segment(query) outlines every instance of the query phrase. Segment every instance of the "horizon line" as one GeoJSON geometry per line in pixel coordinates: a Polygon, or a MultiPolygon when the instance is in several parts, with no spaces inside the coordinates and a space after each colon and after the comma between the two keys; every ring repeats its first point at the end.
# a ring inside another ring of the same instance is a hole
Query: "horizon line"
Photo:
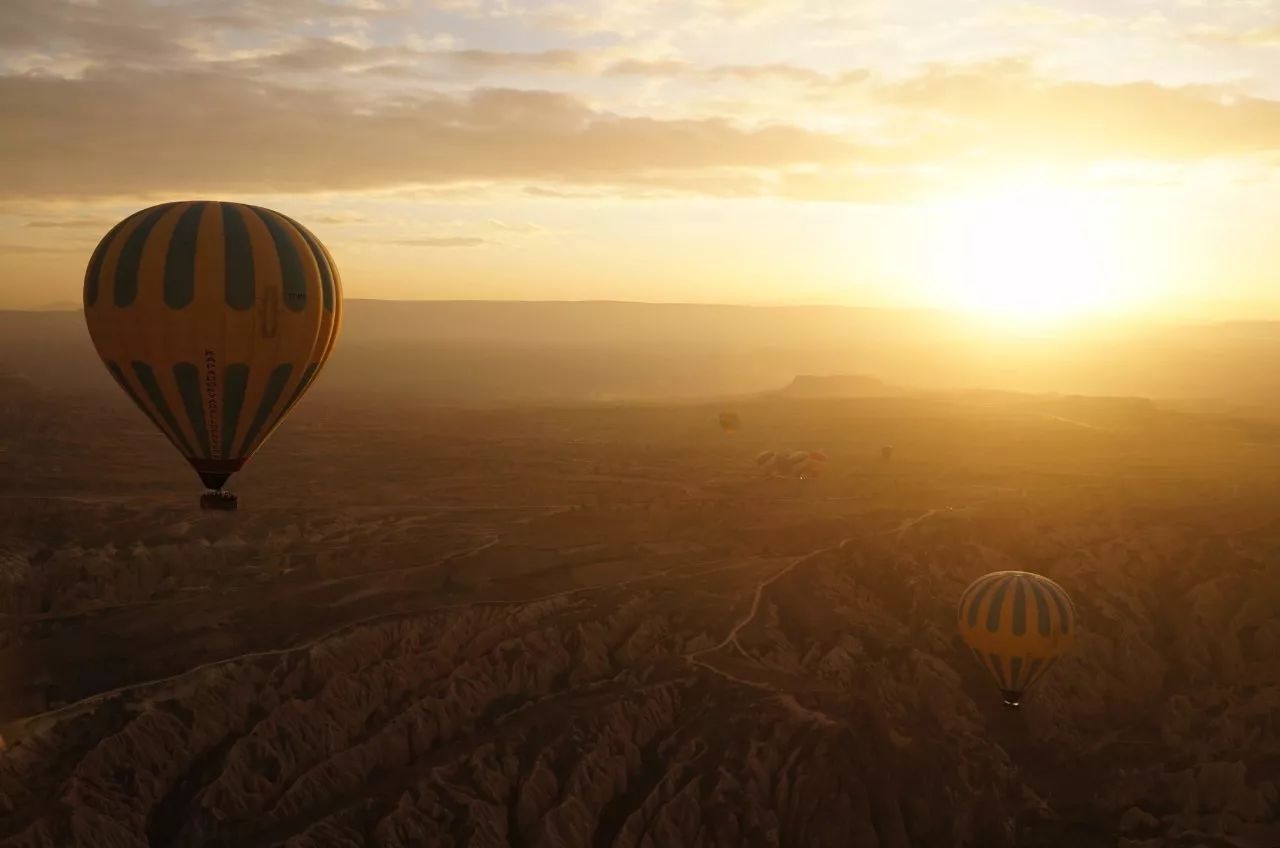
{"type": "MultiPolygon", "coordinates": [[[[552,306],[625,306],[703,308],[757,310],[835,310],[927,315],[965,320],[981,320],[980,316],[943,306],[909,305],[865,305],[825,302],[777,303],[737,303],[717,301],[653,301],[610,298],[559,299],[481,298],[403,298],[343,297],[345,303],[371,303],[401,305],[417,304],[434,305],[442,304],[552,306]]],[[[1076,316],[1071,322],[1150,324],[1268,324],[1280,322],[1280,303],[1270,317],[1203,317],[1179,313],[1151,314],[1107,314],[1076,316]]],[[[67,302],[31,307],[0,305],[0,312],[21,313],[73,313],[82,311],[83,306],[67,302]]]]}

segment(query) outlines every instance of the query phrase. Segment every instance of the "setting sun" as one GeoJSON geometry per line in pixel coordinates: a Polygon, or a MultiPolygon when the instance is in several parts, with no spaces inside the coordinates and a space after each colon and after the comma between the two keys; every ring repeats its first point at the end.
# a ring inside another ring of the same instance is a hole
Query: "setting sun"
{"type": "Polygon", "coordinates": [[[1043,322],[1120,309],[1132,294],[1122,290],[1119,253],[1099,201],[1061,187],[1021,186],[1014,189],[944,204],[938,219],[939,230],[931,241],[933,282],[940,301],[960,310],[1006,320],[1043,322]]]}

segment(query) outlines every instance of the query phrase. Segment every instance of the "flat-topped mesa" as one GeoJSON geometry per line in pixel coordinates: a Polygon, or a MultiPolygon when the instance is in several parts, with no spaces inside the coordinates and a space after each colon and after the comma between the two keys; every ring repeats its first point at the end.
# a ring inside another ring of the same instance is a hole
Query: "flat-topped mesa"
{"type": "Polygon", "coordinates": [[[778,395],[796,397],[842,397],[883,396],[891,393],[892,389],[882,381],[875,377],[855,374],[851,375],[796,375],[790,384],[779,391],[778,395]]]}

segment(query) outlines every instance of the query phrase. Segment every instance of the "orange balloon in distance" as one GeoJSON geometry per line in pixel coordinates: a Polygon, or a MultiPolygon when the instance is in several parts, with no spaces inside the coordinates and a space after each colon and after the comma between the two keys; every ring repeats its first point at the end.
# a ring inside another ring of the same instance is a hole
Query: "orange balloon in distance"
{"type": "Polygon", "coordinates": [[[332,352],[341,325],[342,295],[340,278],[329,251],[306,228],[278,212],[245,204],[210,201],[185,201],[157,205],[130,215],[109,231],[92,254],[84,281],[84,311],[90,336],[109,373],[132,400],[185,457],[209,489],[221,490],[229,476],[243,467],[310,386],[332,352]]]}

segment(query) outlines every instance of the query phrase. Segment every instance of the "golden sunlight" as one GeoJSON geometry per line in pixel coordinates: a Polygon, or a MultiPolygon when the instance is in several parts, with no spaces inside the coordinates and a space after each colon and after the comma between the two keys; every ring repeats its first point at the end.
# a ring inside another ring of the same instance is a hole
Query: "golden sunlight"
{"type": "Polygon", "coordinates": [[[941,204],[935,217],[936,228],[930,241],[932,284],[939,301],[955,309],[1007,321],[1045,323],[1120,308],[1123,304],[1121,264],[1113,222],[1108,222],[1101,200],[1060,186],[1025,185],[997,193],[941,204]]]}

